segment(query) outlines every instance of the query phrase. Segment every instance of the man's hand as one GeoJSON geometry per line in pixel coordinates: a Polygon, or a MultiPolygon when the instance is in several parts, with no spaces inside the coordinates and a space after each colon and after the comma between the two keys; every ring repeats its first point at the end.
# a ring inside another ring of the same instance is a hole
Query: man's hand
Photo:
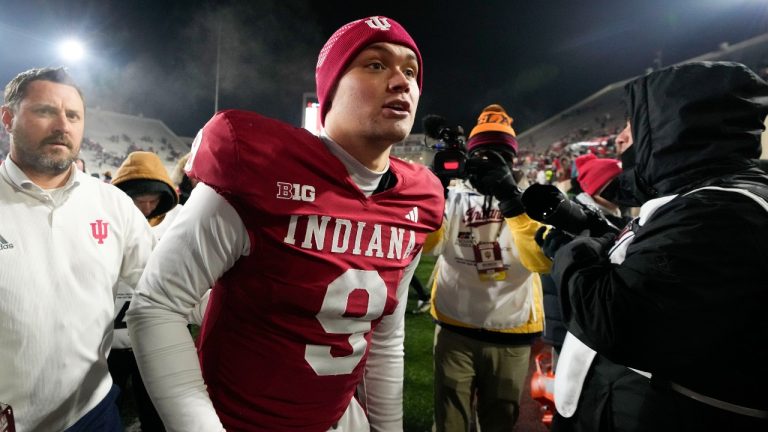
{"type": "Polygon", "coordinates": [[[544,255],[551,259],[553,259],[558,250],[576,237],[566,232],[553,227],[549,228],[546,226],[541,226],[535,234],[535,241],[543,251],[544,255]]]}
{"type": "Polygon", "coordinates": [[[499,202],[500,209],[504,217],[514,217],[524,213],[524,208],[521,200],[522,192],[515,181],[511,170],[507,162],[499,155],[499,160],[491,159],[474,159],[470,162],[472,166],[469,178],[470,182],[475,189],[482,194],[494,196],[499,202]]]}
{"type": "Polygon", "coordinates": [[[608,253],[616,238],[616,234],[612,233],[606,233],[598,237],[586,237],[580,238],[578,244],[575,244],[572,250],[574,260],[578,262],[586,262],[599,260],[607,257],[608,253]]]}

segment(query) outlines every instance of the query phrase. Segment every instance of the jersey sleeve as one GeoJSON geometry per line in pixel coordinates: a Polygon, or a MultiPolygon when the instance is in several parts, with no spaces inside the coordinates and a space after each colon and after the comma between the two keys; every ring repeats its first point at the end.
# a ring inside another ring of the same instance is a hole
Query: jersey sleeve
{"type": "Polygon", "coordinates": [[[219,431],[223,429],[206,390],[194,344],[187,328],[188,318],[195,308],[205,300],[205,295],[217,279],[243,255],[248,253],[249,243],[245,228],[235,210],[217,192],[201,182],[195,189],[174,224],[164,236],[151,256],[140,281],[127,315],[127,319],[136,359],[148,391],[168,430],[199,431],[219,431]]]}
{"type": "Polygon", "coordinates": [[[363,379],[358,386],[359,394],[368,414],[371,431],[385,431],[402,430],[403,412],[404,342],[404,318],[410,281],[420,260],[419,253],[405,269],[397,288],[398,305],[393,314],[385,316],[373,332],[371,346],[363,379]]]}
{"type": "Polygon", "coordinates": [[[535,241],[535,234],[538,229],[544,225],[530,218],[526,213],[511,218],[507,218],[506,222],[511,232],[515,244],[519,252],[522,265],[531,272],[540,273],[549,273],[552,265],[552,261],[546,257],[541,249],[535,241]]]}
{"type": "Polygon", "coordinates": [[[233,122],[234,111],[222,111],[213,116],[198,133],[192,145],[191,154],[185,167],[188,176],[196,179],[208,185],[218,191],[234,191],[238,188],[239,178],[236,174],[240,168],[239,146],[237,137],[234,131],[233,122]]]}
{"type": "Polygon", "coordinates": [[[210,289],[205,292],[205,293],[201,299],[200,303],[191,311],[187,318],[189,323],[201,326],[209,300],[210,294],[210,289]]]}

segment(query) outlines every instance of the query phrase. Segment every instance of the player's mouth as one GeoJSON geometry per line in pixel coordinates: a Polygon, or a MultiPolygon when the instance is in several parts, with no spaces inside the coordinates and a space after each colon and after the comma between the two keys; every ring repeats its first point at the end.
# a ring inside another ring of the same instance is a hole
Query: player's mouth
{"type": "Polygon", "coordinates": [[[395,100],[387,102],[383,106],[385,115],[391,116],[399,118],[407,118],[410,113],[410,103],[406,101],[400,100],[395,100]]]}

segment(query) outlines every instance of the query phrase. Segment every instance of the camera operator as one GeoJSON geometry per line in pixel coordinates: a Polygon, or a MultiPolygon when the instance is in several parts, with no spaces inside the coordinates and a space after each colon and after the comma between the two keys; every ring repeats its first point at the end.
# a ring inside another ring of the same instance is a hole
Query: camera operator
{"type": "MultiPolygon", "coordinates": [[[[527,212],[534,219],[556,227],[554,228],[541,227],[536,233],[536,242],[544,247],[544,254],[551,258],[558,247],[574,238],[574,234],[578,234],[588,230],[597,235],[625,226],[629,219],[622,217],[618,206],[601,195],[612,186],[612,182],[621,171],[621,164],[617,159],[599,158],[590,153],[577,157],[574,162],[576,173],[574,177],[578,192],[569,202],[565,195],[553,186],[534,185],[524,192],[522,200],[527,212]],[[557,207],[568,207],[567,211],[549,208],[557,201],[557,207]],[[562,232],[562,227],[569,227],[571,234],[562,232]],[[584,222],[578,221],[580,215],[584,222]]],[[[548,272],[541,274],[545,315],[545,329],[542,339],[559,353],[562,347],[567,330],[562,318],[557,290],[553,280],[548,272]]]]}
{"type": "Polygon", "coordinates": [[[443,227],[428,239],[425,251],[437,243],[434,253],[439,255],[433,292],[431,313],[437,322],[434,351],[435,373],[435,431],[468,431],[475,411],[482,431],[511,430],[519,414],[519,403],[528,369],[532,341],[540,335],[543,327],[543,311],[539,276],[533,272],[548,268],[551,264],[534,242],[533,235],[541,224],[530,219],[524,212],[511,166],[517,151],[517,143],[511,119],[500,105],[490,105],[484,109],[469,136],[466,178],[455,181],[448,187],[443,227]]]}
{"type": "MultiPolygon", "coordinates": [[[[558,354],[554,391],[556,411],[551,428],[552,432],[575,431],[621,431],[633,429],[632,413],[637,410],[649,386],[648,378],[598,355],[580,340],[583,336],[572,326],[569,333],[562,311],[558,289],[551,274],[541,274],[546,322],[544,342],[551,344],[558,354]]],[[[522,199],[530,217],[555,226],[546,231],[542,227],[535,236],[547,256],[552,257],[558,249],[579,235],[599,236],[618,232],[617,227],[624,227],[630,219],[622,217],[614,200],[617,177],[621,172],[620,162],[614,159],[600,159],[590,153],[575,160],[579,193],[570,201],[557,191],[557,197],[551,190],[555,187],[534,185],[526,191],[522,199]]]]}
{"type": "Polygon", "coordinates": [[[622,135],[631,137],[622,156],[623,167],[617,196],[634,196],[641,213],[615,241],[612,236],[578,238],[561,247],[555,254],[552,275],[558,287],[564,315],[570,331],[597,353],[580,350],[587,357],[566,356],[571,341],[567,338],[556,374],[567,376],[578,392],[554,386],[559,412],[572,411],[592,419],[559,430],[620,430],[665,431],[766,430],[768,423],[768,348],[764,343],[768,338],[768,295],[763,278],[768,262],[768,178],[752,160],[760,155],[760,136],[768,109],[768,85],[743,65],[725,62],[698,62],[669,67],[632,81],[625,88],[630,121],[622,135]],[[578,393],[593,391],[600,374],[594,374],[604,360],[643,370],[648,385],[631,400],[617,401],[613,392],[626,389],[620,381],[603,382],[603,399],[600,405],[578,393]]]}

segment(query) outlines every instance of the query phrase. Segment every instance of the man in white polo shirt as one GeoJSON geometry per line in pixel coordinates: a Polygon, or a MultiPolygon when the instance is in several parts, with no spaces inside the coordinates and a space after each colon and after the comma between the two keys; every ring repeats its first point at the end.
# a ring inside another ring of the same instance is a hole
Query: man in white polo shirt
{"type": "Polygon", "coordinates": [[[112,342],[115,290],[119,281],[133,287],[138,281],[154,241],[145,218],[122,191],[77,170],[74,164],[79,152],[84,130],[85,110],[83,95],[64,69],[31,69],[18,75],[6,86],[3,105],[0,111],[3,127],[10,135],[10,153],[0,167],[0,299],[0,401],[12,407],[17,431],[115,431],[123,429],[114,402],[117,395],[108,371],[106,358],[112,342]]]}

